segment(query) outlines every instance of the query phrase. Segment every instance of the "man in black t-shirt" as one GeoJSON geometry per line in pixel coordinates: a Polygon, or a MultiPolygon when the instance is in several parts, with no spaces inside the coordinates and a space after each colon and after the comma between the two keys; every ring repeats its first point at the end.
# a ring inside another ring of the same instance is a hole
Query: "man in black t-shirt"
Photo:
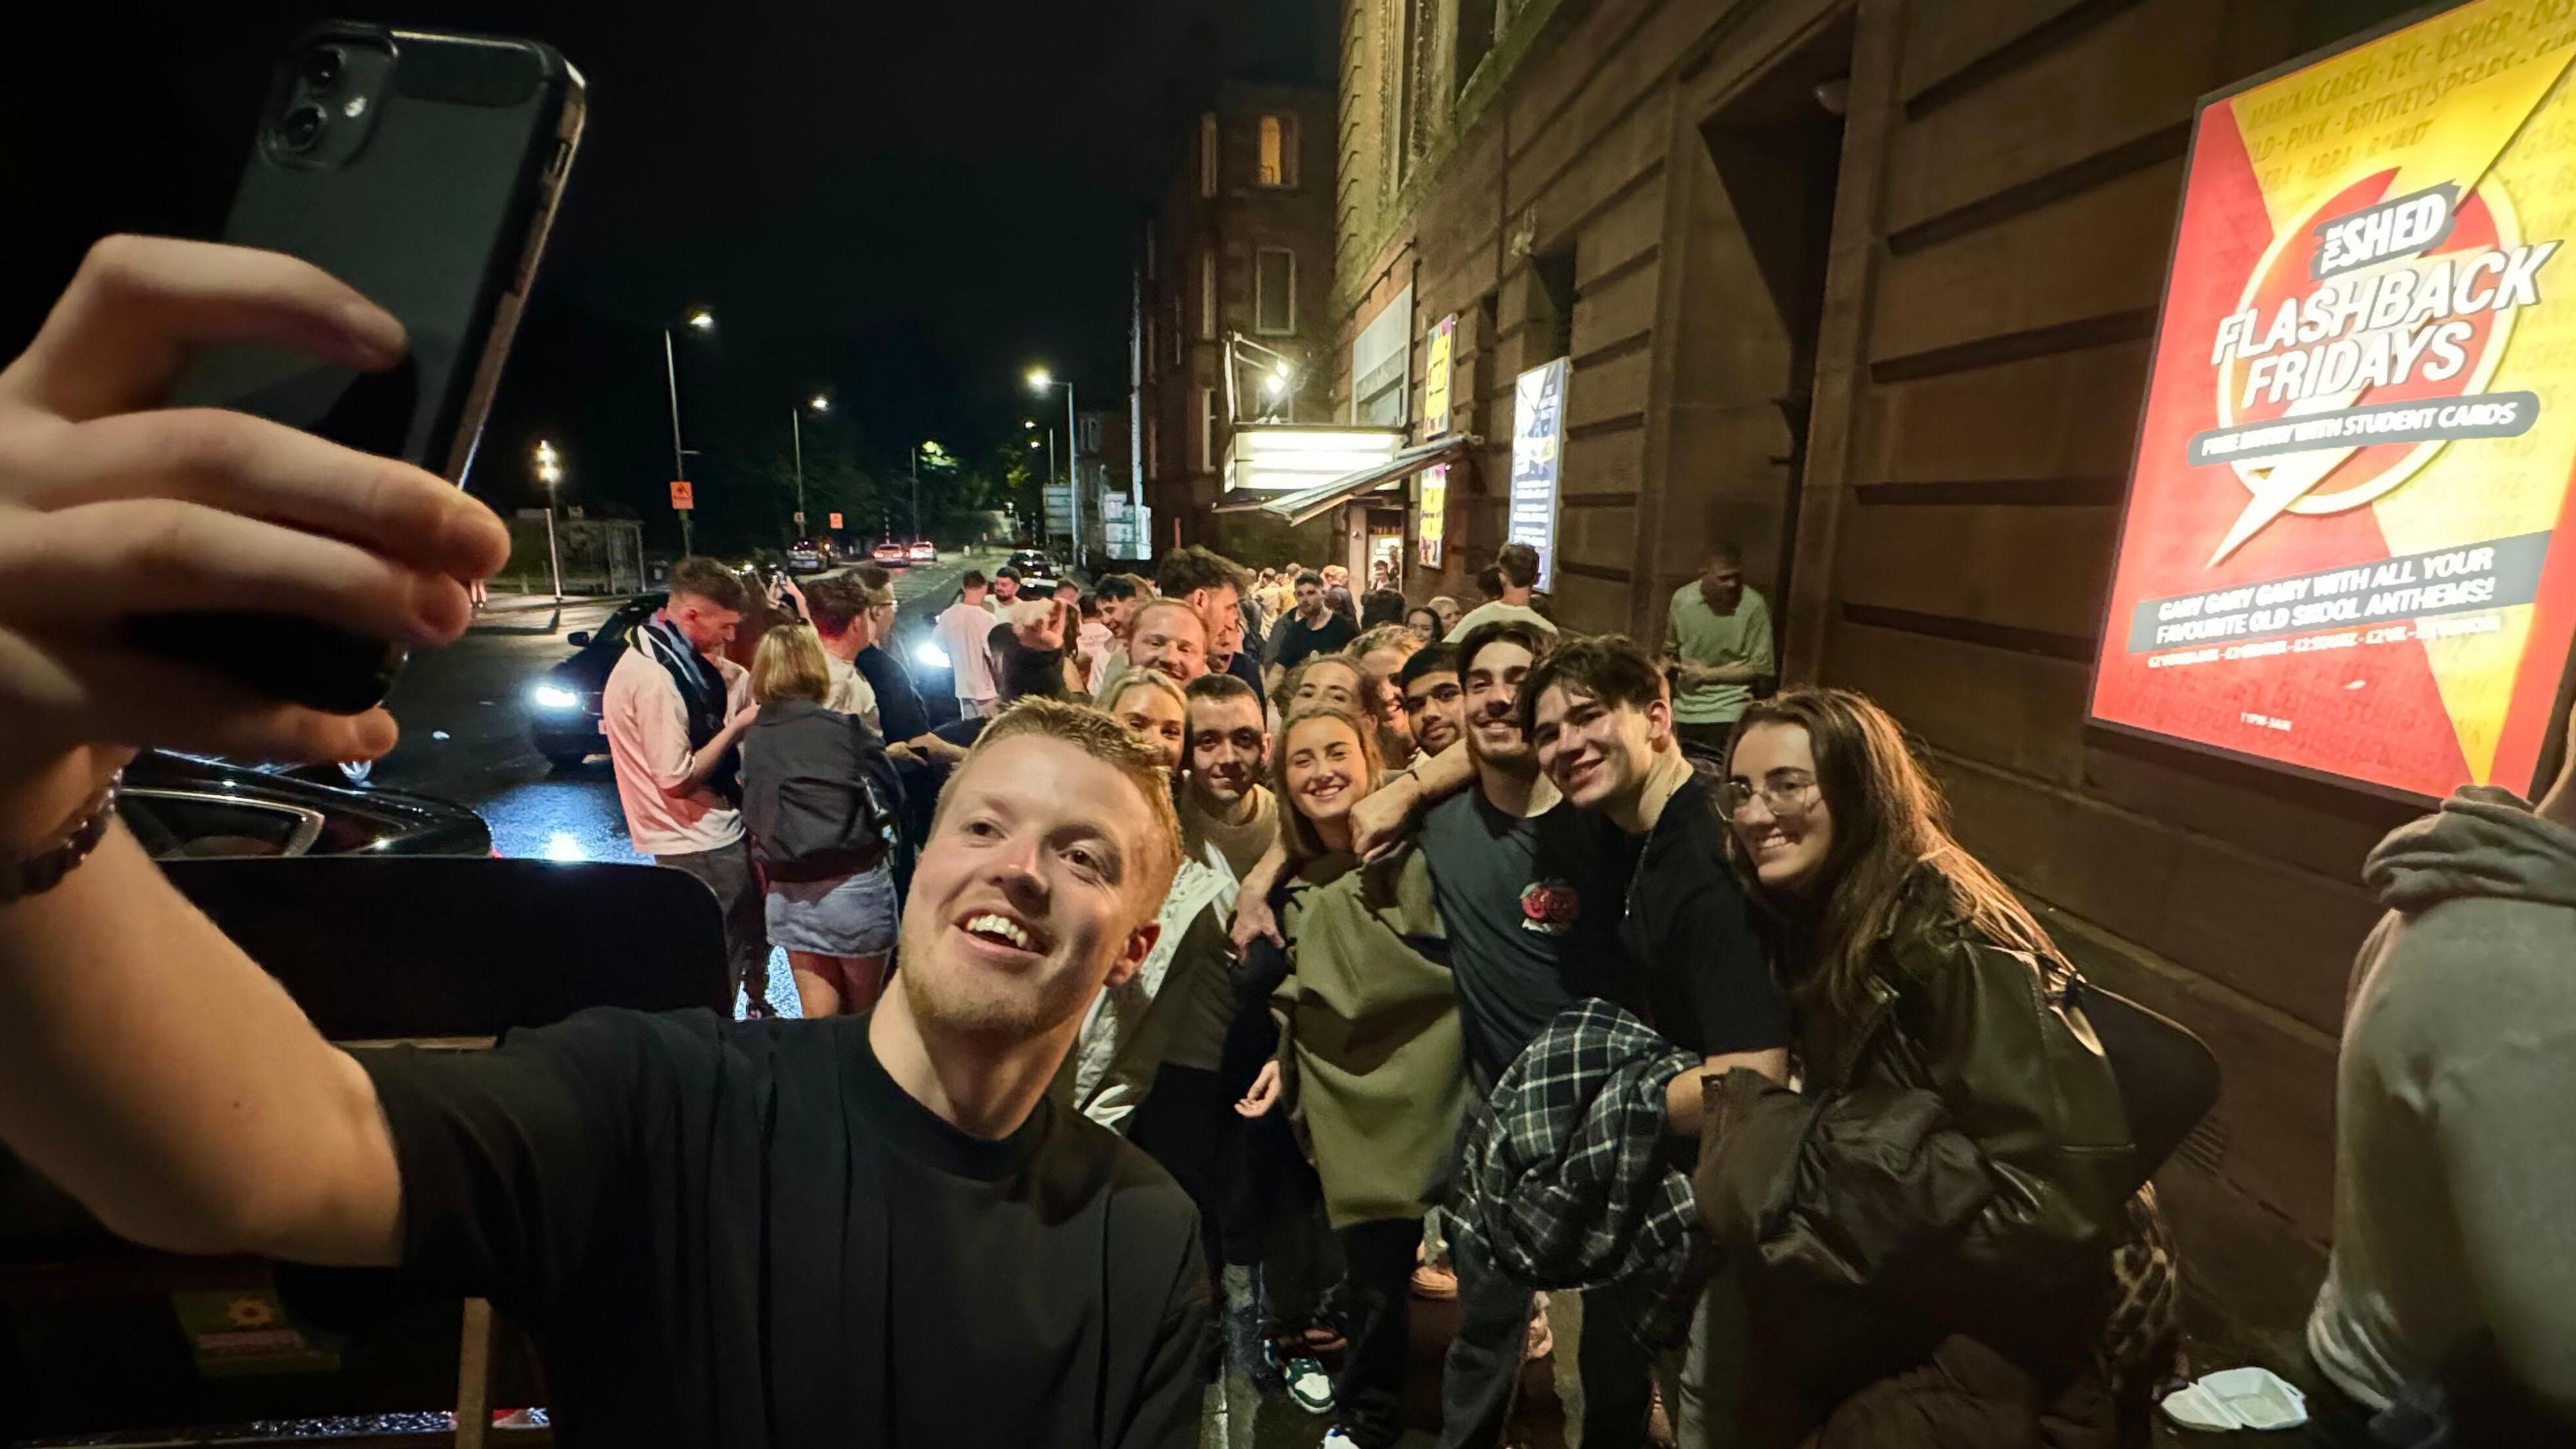
{"type": "MultiPolygon", "coordinates": [[[[1455,664],[1465,689],[1465,739],[1477,783],[1428,810],[1419,835],[1448,937],[1469,1075],[1480,1099],[1547,1021],[1583,996],[1625,997],[1626,976],[1616,935],[1630,849],[1622,833],[1596,815],[1565,806],[1541,773],[1517,720],[1516,697],[1522,680],[1553,643],[1547,632],[1519,621],[1483,625],[1462,639],[1455,664]]],[[[1502,1443],[1530,1322],[1531,1288],[1508,1279],[1469,1242],[1456,1243],[1459,1327],[1447,1353],[1443,1381],[1443,1449],[1502,1443]]],[[[1609,1295],[1586,1295],[1580,1366],[1584,1405],[1582,1443],[1602,1449],[1632,1449],[1646,1442],[1652,1366],[1609,1295]]]]}
{"type": "Polygon", "coordinates": [[[1295,580],[1296,612],[1273,629],[1267,675],[1274,692],[1283,676],[1311,655],[1335,653],[1357,636],[1358,627],[1352,620],[1328,607],[1323,577],[1309,572],[1295,580]]]}
{"type": "Polygon", "coordinates": [[[1748,899],[1730,863],[1717,772],[1698,773],[1672,730],[1668,690],[1658,663],[1624,637],[1582,639],[1561,647],[1531,672],[1519,696],[1519,714],[1543,770],[1569,803],[1599,814],[1642,843],[1620,934],[1630,956],[1644,970],[1643,995],[1653,1025],[1664,1038],[1707,1059],[1705,1067],[1677,1078],[1669,1095],[1668,1121],[1675,1135],[1697,1137],[1704,1081],[1741,1066],[1784,1080],[1790,1027],[1787,1000],[1752,929],[1748,899]]]}
{"type": "MultiPolygon", "coordinates": [[[[1555,651],[1524,680],[1517,707],[1542,769],[1571,805],[1597,814],[1640,842],[1619,937],[1642,973],[1641,996],[1649,1020],[1662,1036],[1705,1060],[1701,1067],[1678,1074],[1666,1091],[1668,1131],[1694,1142],[1700,1133],[1707,1084],[1738,1068],[1785,1081],[1790,1033],[1789,1005],[1752,929],[1748,899],[1730,863],[1718,768],[1701,771],[1678,746],[1665,678],[1657,662],[1625,637],[1580,639],[1555,651]]],[[[1741,1288],[1723,1275],[1703,1297],[1687,1355],[1669,1394],[1682,1443],[1713,1442],[1714,1397],[1735,1372],[1746,1325],[1741,1288]]]]}

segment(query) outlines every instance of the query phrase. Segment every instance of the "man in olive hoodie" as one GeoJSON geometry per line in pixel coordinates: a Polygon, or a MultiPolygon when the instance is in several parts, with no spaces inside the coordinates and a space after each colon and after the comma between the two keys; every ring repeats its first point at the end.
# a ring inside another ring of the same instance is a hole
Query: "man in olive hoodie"
{"type": "Polygon", "coordinates": [[[2498,787],[2464,787],[2434,814],[2396,830],[2367,857],[2364,877],[2390,911],[2359,953],[2338,1063],[2336,1208],[2333,1259],[2306,1334],[2316,1366],[2359,1405],[2378,1410],[2406,1386],[2439,1379],[2462,1413],[2478,1413],[2477,1398],[2517,1400],[2541,1417],[2576,1417],[2576,1137],[2567,1116],[2576,1105],[2576,759],[2536,808],[2498,787]]]}

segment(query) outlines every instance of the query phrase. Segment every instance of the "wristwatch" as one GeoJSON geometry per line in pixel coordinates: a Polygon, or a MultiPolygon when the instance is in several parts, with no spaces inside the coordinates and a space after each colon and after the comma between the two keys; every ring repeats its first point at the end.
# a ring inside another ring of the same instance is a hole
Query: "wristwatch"
{"type": "Polygon", "coordinates": [[[29,855],[0,860],[0,906],[38,895],[54,888],[97,848],[113,819],[123,776],[120,769],[92,794],[53,843],[29,855]]]}

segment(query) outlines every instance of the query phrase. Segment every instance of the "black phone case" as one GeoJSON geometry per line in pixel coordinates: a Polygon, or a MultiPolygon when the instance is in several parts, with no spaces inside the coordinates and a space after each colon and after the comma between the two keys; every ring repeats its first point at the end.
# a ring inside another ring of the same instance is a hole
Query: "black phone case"
{"type": "MultiPolygon", "coordinates": [[[[222,239],[315,262],[393,313],[407,328],[410,355],[388,372],[359,375],[275,348],[220,348],[198,360],[174,401],[249,411],[370,452],[400,457],[462,484],[577,136],[583,99],[578,76],[553,49],[539,43],[327,21],[303,33],[278,67],[222,239]],[[299,60],[327,45],[391,49],[391,68],[361,116],[329,115],[331,126],[364,126],[362,134],[333,133],[332,156],[301,155],[284,138],[280,110],[296,97],[299,60]]],[[[311,621],[262,613],[203,612],[138,619],[132,637],[158,651],[214,666],[276,696],[339,713],[359,713],[384,699],[405,656],[398,646],[311,621]]]]}

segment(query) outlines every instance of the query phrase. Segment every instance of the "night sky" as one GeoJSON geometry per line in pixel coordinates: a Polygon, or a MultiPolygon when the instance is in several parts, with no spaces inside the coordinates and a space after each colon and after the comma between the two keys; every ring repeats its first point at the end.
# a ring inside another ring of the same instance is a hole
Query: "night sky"
{"type": "Polygon", "coordinates": [[[6,192],[0,330],[14,354],[90,240],[114,229],[213,236],[247,149],[268,70],[300,27],[328,13],[529,36],[557,45],[588,79],[592,114],[561,216],[469,486],[503,509],[536,501],[524,462],[538,436],[564,450],[572,474],[566,502],[622,500],[647,519],[648,543],[677,543],[660,498],[671,467],[659,327],[695,306],[717,314],[712,337],[680,336],[683,415],[703,502],[734,473],[784,453],[792,401],[826,388],[839,406],[806,436],[809,467],[834,450],[879,477],[899,473],[911,438],[932,437],[973,458],[993,457],[1039,409],[1020,379],[1040,361],[1073,378],[1087,408],[1124,394],[1130,240],[1171,177],[1206,87],[1218,74],[1313,81],[1328,73],[1329,31],[1315,0],[974,0],[970,3],[411,4],[402,9],[230,0],[216,5],[106,3],[79,9],[87,46],[21,50],[0,109],[0,192],[6,192]]]}

